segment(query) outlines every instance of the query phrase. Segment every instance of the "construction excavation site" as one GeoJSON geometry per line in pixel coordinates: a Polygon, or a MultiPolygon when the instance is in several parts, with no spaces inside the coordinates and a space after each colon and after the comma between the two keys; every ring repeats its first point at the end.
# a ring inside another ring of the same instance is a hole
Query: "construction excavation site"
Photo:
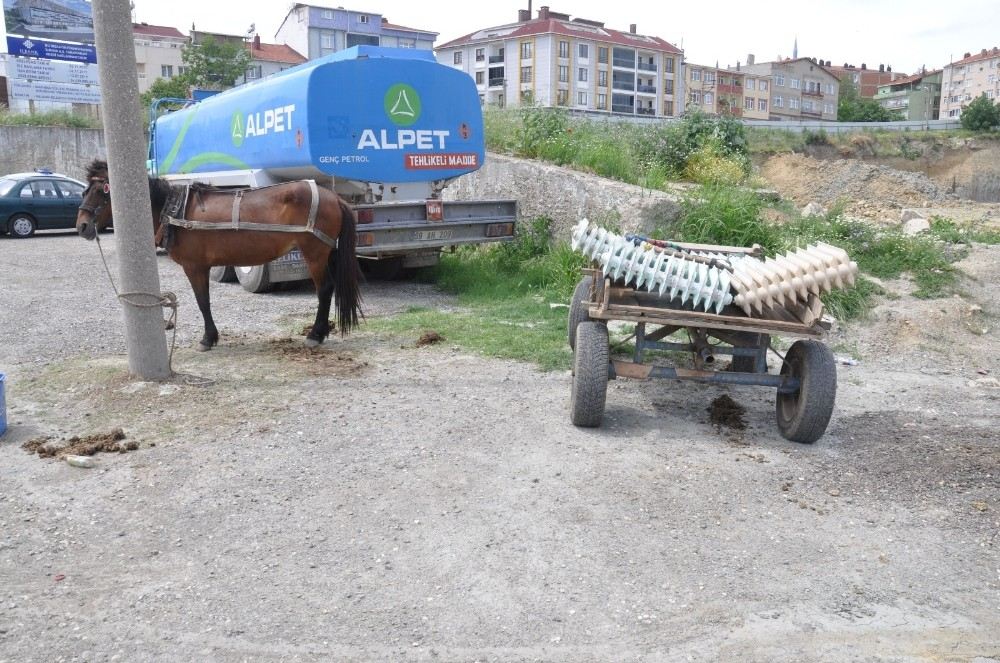
{"type": "MultiPolygon", "coordinates": [[[[522,217],[548,213],[558,236],[592,261],[571,301],[544,302],[569,318],[566,341],[575,347],[573,368],[553,371],[472,351],[443,335],[400,334],[380,323],[418,308],[460,315],[467,304],[429,282],[370,280],[363,288],[367,326],[312,353],[300,345],[316,301],[309,289],[255,296],[229,284],[211,285],[223,341],[209,354],[193,350],[203,329],[181,268],[158,257],[163,290],[176,291],[180,304],[171,380],[157,384],[129,379],[117,302],[95,247],[70,234],[0,241],[5,277],[0,315],[8,426],[0,451],[0,661],[220,660],[606,661],[621,660],[1000,662],[1000,365],[996,340],[1000,306],[1000,244],[970,241],[955,248],[956,288],[945,297],[923,298],[912,277],[874,278],[845,249],[821,241],[766,256],[753,247],[693,246],[650,239],[650,223],[676,205],[671,196],[544,164],[495,155],[467,184],[479,198],[517,196],[522,217]],[[881,288],[868,315],[849,321],[832,319],[822,300],[864,278],[881,288]],[[66,463],[62,448],[95,450],[87,468],[66,463]],[[634,353],[613,348],[629,334],[634,353]]],[[[833,146],[755,158],[756,174],[790,208],[844,206],[845,215],[868,224],[927,232],[916,219],[947,218],[981,231],[1000,230],[997,147],[976,143],[898,163],[878,162],[861,143],[849,154],[833,146]]],[[[102,246],[113,260],[114,234],[102,246]]],[[[529,327],[511,323],[512,339],[529,327]]]]}

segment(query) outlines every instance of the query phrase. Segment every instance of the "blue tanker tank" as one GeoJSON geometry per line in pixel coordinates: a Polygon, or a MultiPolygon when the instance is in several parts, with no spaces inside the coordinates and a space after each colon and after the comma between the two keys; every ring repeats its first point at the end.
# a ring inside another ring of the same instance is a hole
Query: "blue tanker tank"
{"type": "Polygon", "coordinates": [[[154,127],[152,155],[157,175],[229,172],[262,169],[283,180],[325,176],[365,182],[402,183],[450,179],[478,169],[485,159],[482,114],[475,84],[468,74],[437,63],[430,52],[360,46],[300,65],[262,80],[235,88],[158,119],[154,127]]]}

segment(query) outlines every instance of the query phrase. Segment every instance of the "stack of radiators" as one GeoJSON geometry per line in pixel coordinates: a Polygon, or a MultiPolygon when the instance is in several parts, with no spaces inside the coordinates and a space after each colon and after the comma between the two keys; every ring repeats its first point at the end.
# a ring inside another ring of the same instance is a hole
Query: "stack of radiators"
{"type": "Polygon", "coordinates": [[[696,252],[677,245],[616,234],[582,220],[573,230],[572,248],[598,263],[606,276],[614,281],[659,294],[683,305],[719,313],[728,305],[735,304],[748,316],[769,317],[776,308],[784,309],[805,324],[812,325],[822,314],[821,294],[853,285],[858,268],[844,250],[821,242],[798,250],[762,260],[743,253],[726,252],[724,247],[711,247],[696,252]]]}

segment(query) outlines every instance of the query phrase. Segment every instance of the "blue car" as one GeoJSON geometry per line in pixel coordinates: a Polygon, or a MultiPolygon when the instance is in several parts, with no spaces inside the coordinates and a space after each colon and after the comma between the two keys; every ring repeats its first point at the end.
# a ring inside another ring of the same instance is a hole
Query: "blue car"
{"type": "Polygon", "coordinates": [[[30,237],[36,230],[59,229],[74,229],[77,216],[77,210],[82,201],[82,196],[86,187],[85,183],[40,168],[37,172],[12,174],[0,177],[0,233],[7,233],[16,238],[30,237]]]}

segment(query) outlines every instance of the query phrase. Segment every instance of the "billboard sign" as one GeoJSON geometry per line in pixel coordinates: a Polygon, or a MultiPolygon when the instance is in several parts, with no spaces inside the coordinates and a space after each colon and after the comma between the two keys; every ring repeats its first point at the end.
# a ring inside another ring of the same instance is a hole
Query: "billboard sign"
{"type": "Polygon", "coordinates": [[[97,65],[18,57],[13,57],[8,60],[9,64],[8,74],[10,78],[39,82],[69,83],[83,85],[99,85],[97,65]]]}
{"type": "Polygon", "coordinates": [[[17,56],[86,63],[96,64],[96,49],[93,45],[62,43],[27,37],[14,37],[7,35],[7,53],[17,56]]]}
{"type": "Polygon", "coordinates": [[[33,81],[9,79],[10,91],[11,98],[53,102],[100,104],[101,100],[100,89],[96,86],[87,86],[55,82],[33,81]]]}
{"type": "Polygon", "coordinates": [[[44,40],[54,40],[94,45],[93,16],[91,2],[84,0],[3,0],[5,24],[7,34],[44,40]]]}

